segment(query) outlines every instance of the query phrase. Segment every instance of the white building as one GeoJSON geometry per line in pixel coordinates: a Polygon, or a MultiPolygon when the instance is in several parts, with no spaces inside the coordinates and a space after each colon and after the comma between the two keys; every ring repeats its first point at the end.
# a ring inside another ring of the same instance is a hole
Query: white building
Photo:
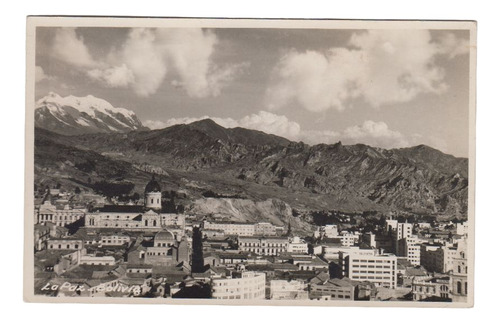
{"type": "Polygon", "coordinates": [[[57,226],[65,226],[73,223],[79,220],[85,216],[86,211],[83,209],[72,209],[69,205],[65,205],[63,209],[59,209],[49,201],[45,201],[38,209],[36,212],[36,216],[35,223],[38,224],[54,223],[57,226]]]}
{"type": "Polygon", "coordinates": [[[185,215],[179,214],[161,213],[161,188],[158,182],[154,178],[146,185],[145,192],[144,205],[107,205],[92,212],[85,215],[85,226],[92,228],[112,228],[130,230],[155,230],[157,231],[166,226],[178,226],[184,229],[185,225],[185,215]]]}
{"type": "Polygon", "coordinates": [[[241,251],[253,252],[260,255],[279,255],[288,251],[288,246],[289,242],[287,237],[240,237],[238,239],[238,249],[241,251]]]}
{"type": "Polygon", "coordinates": [[[304,240],[299,237],[296,236],[289,240],[287,251],[290,253],[297,254],[307,254],[308,252],[308,245],[304,240]]]}
{"type": "Polygon", "coordinates": [[[418,238],[418,236],[413,235],[402,239],[398,241],[397,246],[396,254],[401,257],[406,257],[408,261],[410,261],[413,266],[419,266],[421,262],[420,258],[420,252],[421,248],[422,240],[418,238]]]}
{"type": "Polygon", "coordinates": [[[143,206],[129,205],[107,205],[95,212],[86,214],[85,219],[85,226],[91,228],[110,228],[130,230],[154,230],[159,231],[162,227],[162,223],[160,214],[152,210],[145,210],[143,206]]]}
{"type": "Polygon", "coordinates": [[[229,299],[245,300],[256,299],[265,299],[266,279],[265,273],[257,272],[243,272],[240,278],[228,278],[212,279],[212,298],[228,300],[229,299]]]}
{"type": "Polygon", "coordinates": [[[355,232],[356,233],[352,233],[347,231],[342,231],[340,234],[341,244],[344,246],[354,246],[359,240],[359,233],[355,232]]]}
{"type": "Polygon", "coordinates": [[[322,248],[322,255],[325,259],[332,260],[339,259],[341,251],[345,254],[368,255],[372,255],[372,256],[376,255],[376,249],[361,249],[357,246],[337,246],[323,245],[322,248]]]}
{"type": "Polygon", "coordinates": [[[203,229],[223,231],[225,235],[249,236],[255,236],[255,225],[251,223],[226,222],[216,222],[204,221],[203,225],[203,229]]]}
{"type": "Polygon", "coordinates": [[[397,256],[390,254],[385,254],[373,256],[369,255],[359,255],[340,252],[340,265],[344,276],[353,280],[364,281],[368,281],[374,283],[375,285],[394,289],[396,287],[397,279],[396,269],[397,263],[397,256]]]}
{"type": "Polygon", "coordinates": [[[400,223],[396,220],[386,220],[386,231],[388,232],[393,231],[395,234],[395,238],[398,240],[403,239],[407,237],[412,235],[413,228],[413,224],[404,222],[400,223]]]}
{"type": "Polygon", "coordinates": [[[453,269],[451,275],[451,297],[454,302],[467,302],[468,294],[468,278],[467,243],[465,240],[458,243],[457,249],[457,253],[453,260],[453,269]]]}
{"type": "Polygon", "coordinates": [[[397,240],[404,239],[411,236],[412,234],[413,228],[413,224],[409,223],[398,223],[397,232],[397,240]]]}

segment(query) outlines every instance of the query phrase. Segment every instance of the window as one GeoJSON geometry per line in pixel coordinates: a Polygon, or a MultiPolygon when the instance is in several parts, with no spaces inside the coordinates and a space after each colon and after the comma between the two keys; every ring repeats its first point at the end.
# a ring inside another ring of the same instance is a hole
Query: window
{"type": "Polygon", "coordinates": [[[462,293],[462,285],[460,281],[458,281],[457,284],[457,293],[460,294],[462,293]]]}

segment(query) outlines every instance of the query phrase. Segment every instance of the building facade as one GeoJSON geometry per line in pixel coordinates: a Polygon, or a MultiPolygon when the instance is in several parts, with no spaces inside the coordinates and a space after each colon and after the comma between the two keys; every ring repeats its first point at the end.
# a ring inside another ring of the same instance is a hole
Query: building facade
{"type": "Polygon", "coordinates": [[[82,240],[72,239],[49,239],[47,242],[47,249],[50,250],[80,250],[84,248],[84,243],[82,240]]]}
{"type": "Polygon", "coordinates": [[[399,240],[398,239],[396,251],[397,256],[406,257],[408,261],[410,261],[412,265],[417,266],[421,264],[420,254],[421,250],[421,245],[422,241],[417,236],[413,235],[399,240]]]}
{"type": "Polygon", "coordinates": [[[225,235],[249,236],[255,236],[255,225],[250,223],[226,222],[217,222],[203,221],[203,229],[223,231],[225,235]]]}
{"type": "Polygon", "coordinates": [[[212,279],[212,298],[217,299],[231,300],[232,299],[242,300],[259,299],[265,299],[266,281],[266,277],[265,273],[257,272],[243,272],[239,278],[232,278],[212,279]]]}
{"type": "Polygon", "coordinates": [[[452,288],[451,289],[451,297],[454,302],[467,302],[468,292],[468,274],[467,251],[467,245],[466,241],[460,241],[457,247],[457,253],[453,261],[453,269],[451,275],[452,288]]]}
{"type": "Polygon", "coordinates": [[[36,211],[36,215],[35,224],[42,224],[53,223],[57,226],[64,226],[69,225],[85,217],[86,211],[85,209],[72,209],[69,205],[65,205],[63,209],[59,209],[49,201],[45,201],[36,211]]]}
{"type": "Polygon", "coordinates": [[[397,262],[397,256],[390,254],[385,254],[372,256],[370,255],[360,255],[341,252],[340,255],[340,266],[344,277],[348,277],[352,280],[363,281],[368,281],[374,283],[375,285],[394,289],[396,288],[397,278],[396,270],[397,262]]]}
{"type": "Polygon", "coordinates": [[[412,282],[412,293],[414,301],[419,301],[424,300],[430,298],[438,298],[444,300],[450,299],[450,276],[444,276],[442,277],[415,277],[412,282]]]}
{"type": "Polygon", "coordinates": [[[238,237],[238,249],[242,251],[252,252],[261,255],[279,255],[288,251],[288,238],[284,237],[275,237],[273,238],[269,237],[238,237]]]}
{"type": "Polygon", "coordinates": [[[457,247],[448,245],[425,243],[420,246],[420,265],[424,267],[428,271],[439,273],[447,273],[453,269],[453,260],[456,256],[457,252],[457,247]]]}
{"type": "Polygon", "coordinates": [[[293,237],[293,238],[289,240],[287,251],[290,253],[297,254],[307,254],[308,252],[308,245],[304,240],[299,237],[293,237]]]}

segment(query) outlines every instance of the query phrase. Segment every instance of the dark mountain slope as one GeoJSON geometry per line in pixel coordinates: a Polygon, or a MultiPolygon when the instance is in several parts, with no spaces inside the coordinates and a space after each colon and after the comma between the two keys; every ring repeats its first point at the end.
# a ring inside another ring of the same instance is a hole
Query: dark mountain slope
{"type": "MultiPolygon", "coordinates": [[[[392,210],[426,213],[466,214],[468,182],[467,159],[454,157],[425,146],[387,150],[360,144],[349,146],[340,144],[310,146],[260,132],[241,128],[226,129],[207,119],[187,125],[178,125],[155,131],[133,131],[125,134],[115,133],[72,136],[48,135],[54,142],[81,150],[112,157],[112,162],[126,162],[130,164],[148,164],[197,182],[197,186],[235,192],[253,198],[277,197],[286,201],[296,208],[327,208],[347,211],[392,210]]],[[[109,158],[102,162],[110,163],[109,158]]]]}

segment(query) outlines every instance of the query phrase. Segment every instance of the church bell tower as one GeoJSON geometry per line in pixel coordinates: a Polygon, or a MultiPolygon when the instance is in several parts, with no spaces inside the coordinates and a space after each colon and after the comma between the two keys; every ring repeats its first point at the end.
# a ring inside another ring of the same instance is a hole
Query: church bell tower
{"type": "Polygon", "coordinates": [[[144,204],[146,208],[150,208],[158,211],[161,210],[161,188],[160,184],[156,181],[154,175],[153,176],[150,182],[146,185],[145,192],[145,199],[144,204]]]}

